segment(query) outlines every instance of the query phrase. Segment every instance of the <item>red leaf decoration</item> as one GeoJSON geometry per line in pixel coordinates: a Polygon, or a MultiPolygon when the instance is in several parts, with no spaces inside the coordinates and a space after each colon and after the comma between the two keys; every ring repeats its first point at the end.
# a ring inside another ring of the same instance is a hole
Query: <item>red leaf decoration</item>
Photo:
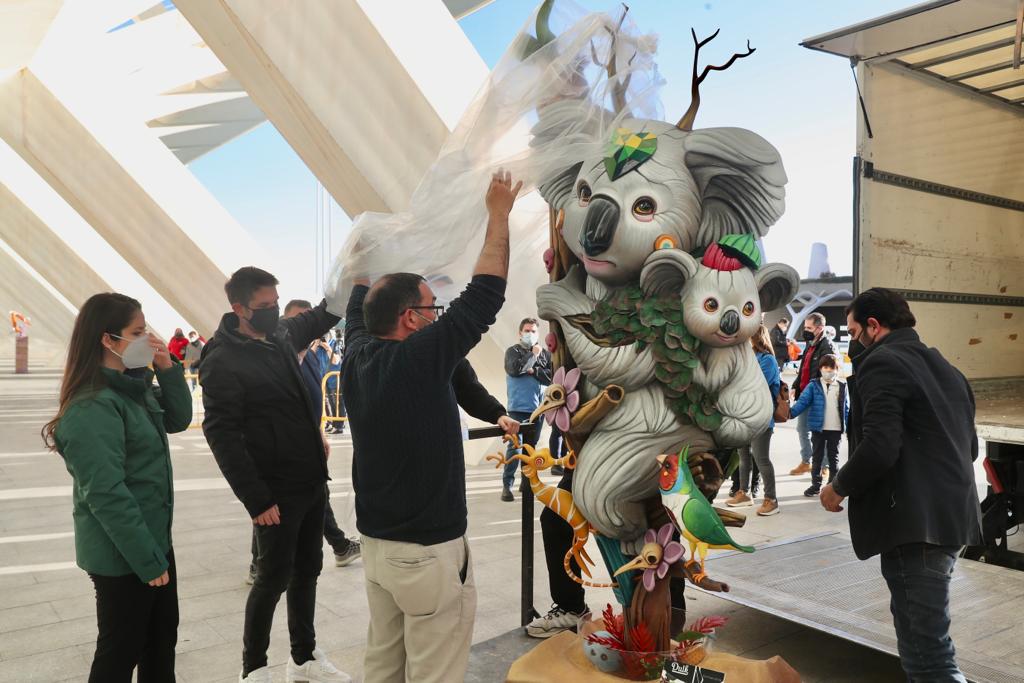
{"type": "Polygon", "coordinates": [[[695,631],[707,634],[722,626],[728,621],[728,617],[714,615],[700,618],[688,627],[688,630],[695,631]]]}
{"type": "Polygon", "coordinates": [[[587,642],[602,645],[618,651],[623,651],[624,647],[622,643],[614,638],[608,638],[594,634],[591,634],[586,637],[587,642]]]}
{"type": "Polygon", "coordinates": [[[630,629],[630,638],[633,650],[642,653],[650,653],[654,652],[656,648],[656,644],[645,623],[641,622],[630,629]]]}
{"type": "Polygon", "coordinates": [[[606,604],[606,607],[602,614],[605,628],[613,637],[619,641],[620,645],[618,649],[624,649],[625,638],[624,629],[624,616],[621,614],[616,615],[613,611],[611,604],[606,604]]]}

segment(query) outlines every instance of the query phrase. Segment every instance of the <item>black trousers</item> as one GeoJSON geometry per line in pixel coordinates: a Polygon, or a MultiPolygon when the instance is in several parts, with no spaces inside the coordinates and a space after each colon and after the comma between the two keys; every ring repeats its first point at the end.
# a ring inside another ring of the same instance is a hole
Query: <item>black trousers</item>
{"type": "Polygon", "coordinates": [[[255,526],[257,553],[255,580],[247,599],[243,636],[243,674],[248,675],[252,671],[267,665],[267,653],[274,613],[282,593],[286,593],[288,623],[292,658],[299,665],[311,660],[315,642],[314,618],[317,580],[323,563],[322,542],[327,488],[318,484],[306,495],[289,496],[278,500],[281,519],[280,525],[255,526]]]}
{"type": "MultiPolygon", "coordinates": [[[[347,551],[351,542],[337,524],[329,499],[329,490],[325,483],[325,512],[323,536],[336,554],[341,554],[347,551]]],[[[256,563],[258,551],[255,525],[252,533],[250,573],[256,574],[256,563]]]]}
{"type": "Polygon", "coordinates": [[[552,458],[557,459],[564,457],[568,452],[568,445],[557,426],[551,423],[548,446],[552,458]]]}
{"type": "Polygon", "coordinates": [[[134,574],[112,577],[89,574],[95,586],[98,633],[95,653],[88,681],[92,683],[131,683],[133,672],[138,667],[138,683],[173,683],[175,679],[175,650],[179,618],[176,569],[172,550],[168,557],[170,583],[160,587],[152,587],[142,581],[134,574]]]}
{"type": "Polygon", "coordinates": [[[817,432],[811,432],[812,454],[812,487],[820,488],[822,481],[821,471],[823,462],[827,456],[829,471],[828,483],[832,482],[838,470],[838,455],[842,432],[837,430],[828,430],[817,432]]]}
{"type": "MultiPolygon", "coordinates": [[[[556,605],[569,612],[580,613],[586,610],[584,587],[570,579],[566,574],[564,568],[564,557],[573,544],[573,531],[571,525],[545,506],[540,516],[540,521],[545,558],[548,572],[550,593],[553,601],[556,605]]],[[[566,470],[558,485],[560,489],[571,491],[573,470],[566,470]]],[[[580,568],[575,560],[571,560],[570,565],[576,575],[581,577],[580,568]]]]}

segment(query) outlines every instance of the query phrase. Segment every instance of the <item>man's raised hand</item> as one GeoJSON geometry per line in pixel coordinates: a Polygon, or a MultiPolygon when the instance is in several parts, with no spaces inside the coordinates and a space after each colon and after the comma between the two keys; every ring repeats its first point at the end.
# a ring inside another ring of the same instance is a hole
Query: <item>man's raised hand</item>
{"type": "Polygon", "coordinates": [[[513,187],[511,173],[500,168],[493,176],[486,195],[486,204],[489,214],[493,215],[508,216],[523,184],[520,179],[513,187]]]}

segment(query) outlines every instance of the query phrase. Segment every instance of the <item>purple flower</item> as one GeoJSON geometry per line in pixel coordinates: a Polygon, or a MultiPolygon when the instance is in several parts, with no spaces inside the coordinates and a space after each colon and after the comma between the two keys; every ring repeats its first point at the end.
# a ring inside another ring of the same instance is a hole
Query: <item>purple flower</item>
{"type": "Polygon", "coordinates": [[[661,546],[663,550],[661,560],[656,567],[645,569],[642,578],[644,588],[649,592],[654,590],[656,579],[663,579],[667,574],[671,566],[680,560],[684,554],[684,550],[681,544],[671,540],[674,529],[672,523],[664,524],[657,532],[651,528],[645,533],[644,543],[656,543],[661,546]]]}
{"type": "Polygon", "coordinates": [[[561,385],[565,395],[564,404],[556,409],[546,413],[545,418],[549,424],[555,424],[562,433],[569,431],[571,414],[579,407],[580,399],[579,392],[575,390],[581,375],[579,367],[566,372],[563,366],[556,370],[551,386],[561,385]]]}

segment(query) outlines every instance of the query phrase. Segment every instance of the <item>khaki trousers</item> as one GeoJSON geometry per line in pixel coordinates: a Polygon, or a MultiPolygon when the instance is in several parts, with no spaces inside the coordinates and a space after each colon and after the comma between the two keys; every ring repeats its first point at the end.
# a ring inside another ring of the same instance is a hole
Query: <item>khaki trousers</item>
{"type": "Polygon", "coordinates": [[[454,683],[463,682],[467,668],[477,601],[468,542],[465,536],[447,542],[429,546],[384,540],[363,536],[361,540],[370,620],[364,666],[364,683],[454,683]]]}

